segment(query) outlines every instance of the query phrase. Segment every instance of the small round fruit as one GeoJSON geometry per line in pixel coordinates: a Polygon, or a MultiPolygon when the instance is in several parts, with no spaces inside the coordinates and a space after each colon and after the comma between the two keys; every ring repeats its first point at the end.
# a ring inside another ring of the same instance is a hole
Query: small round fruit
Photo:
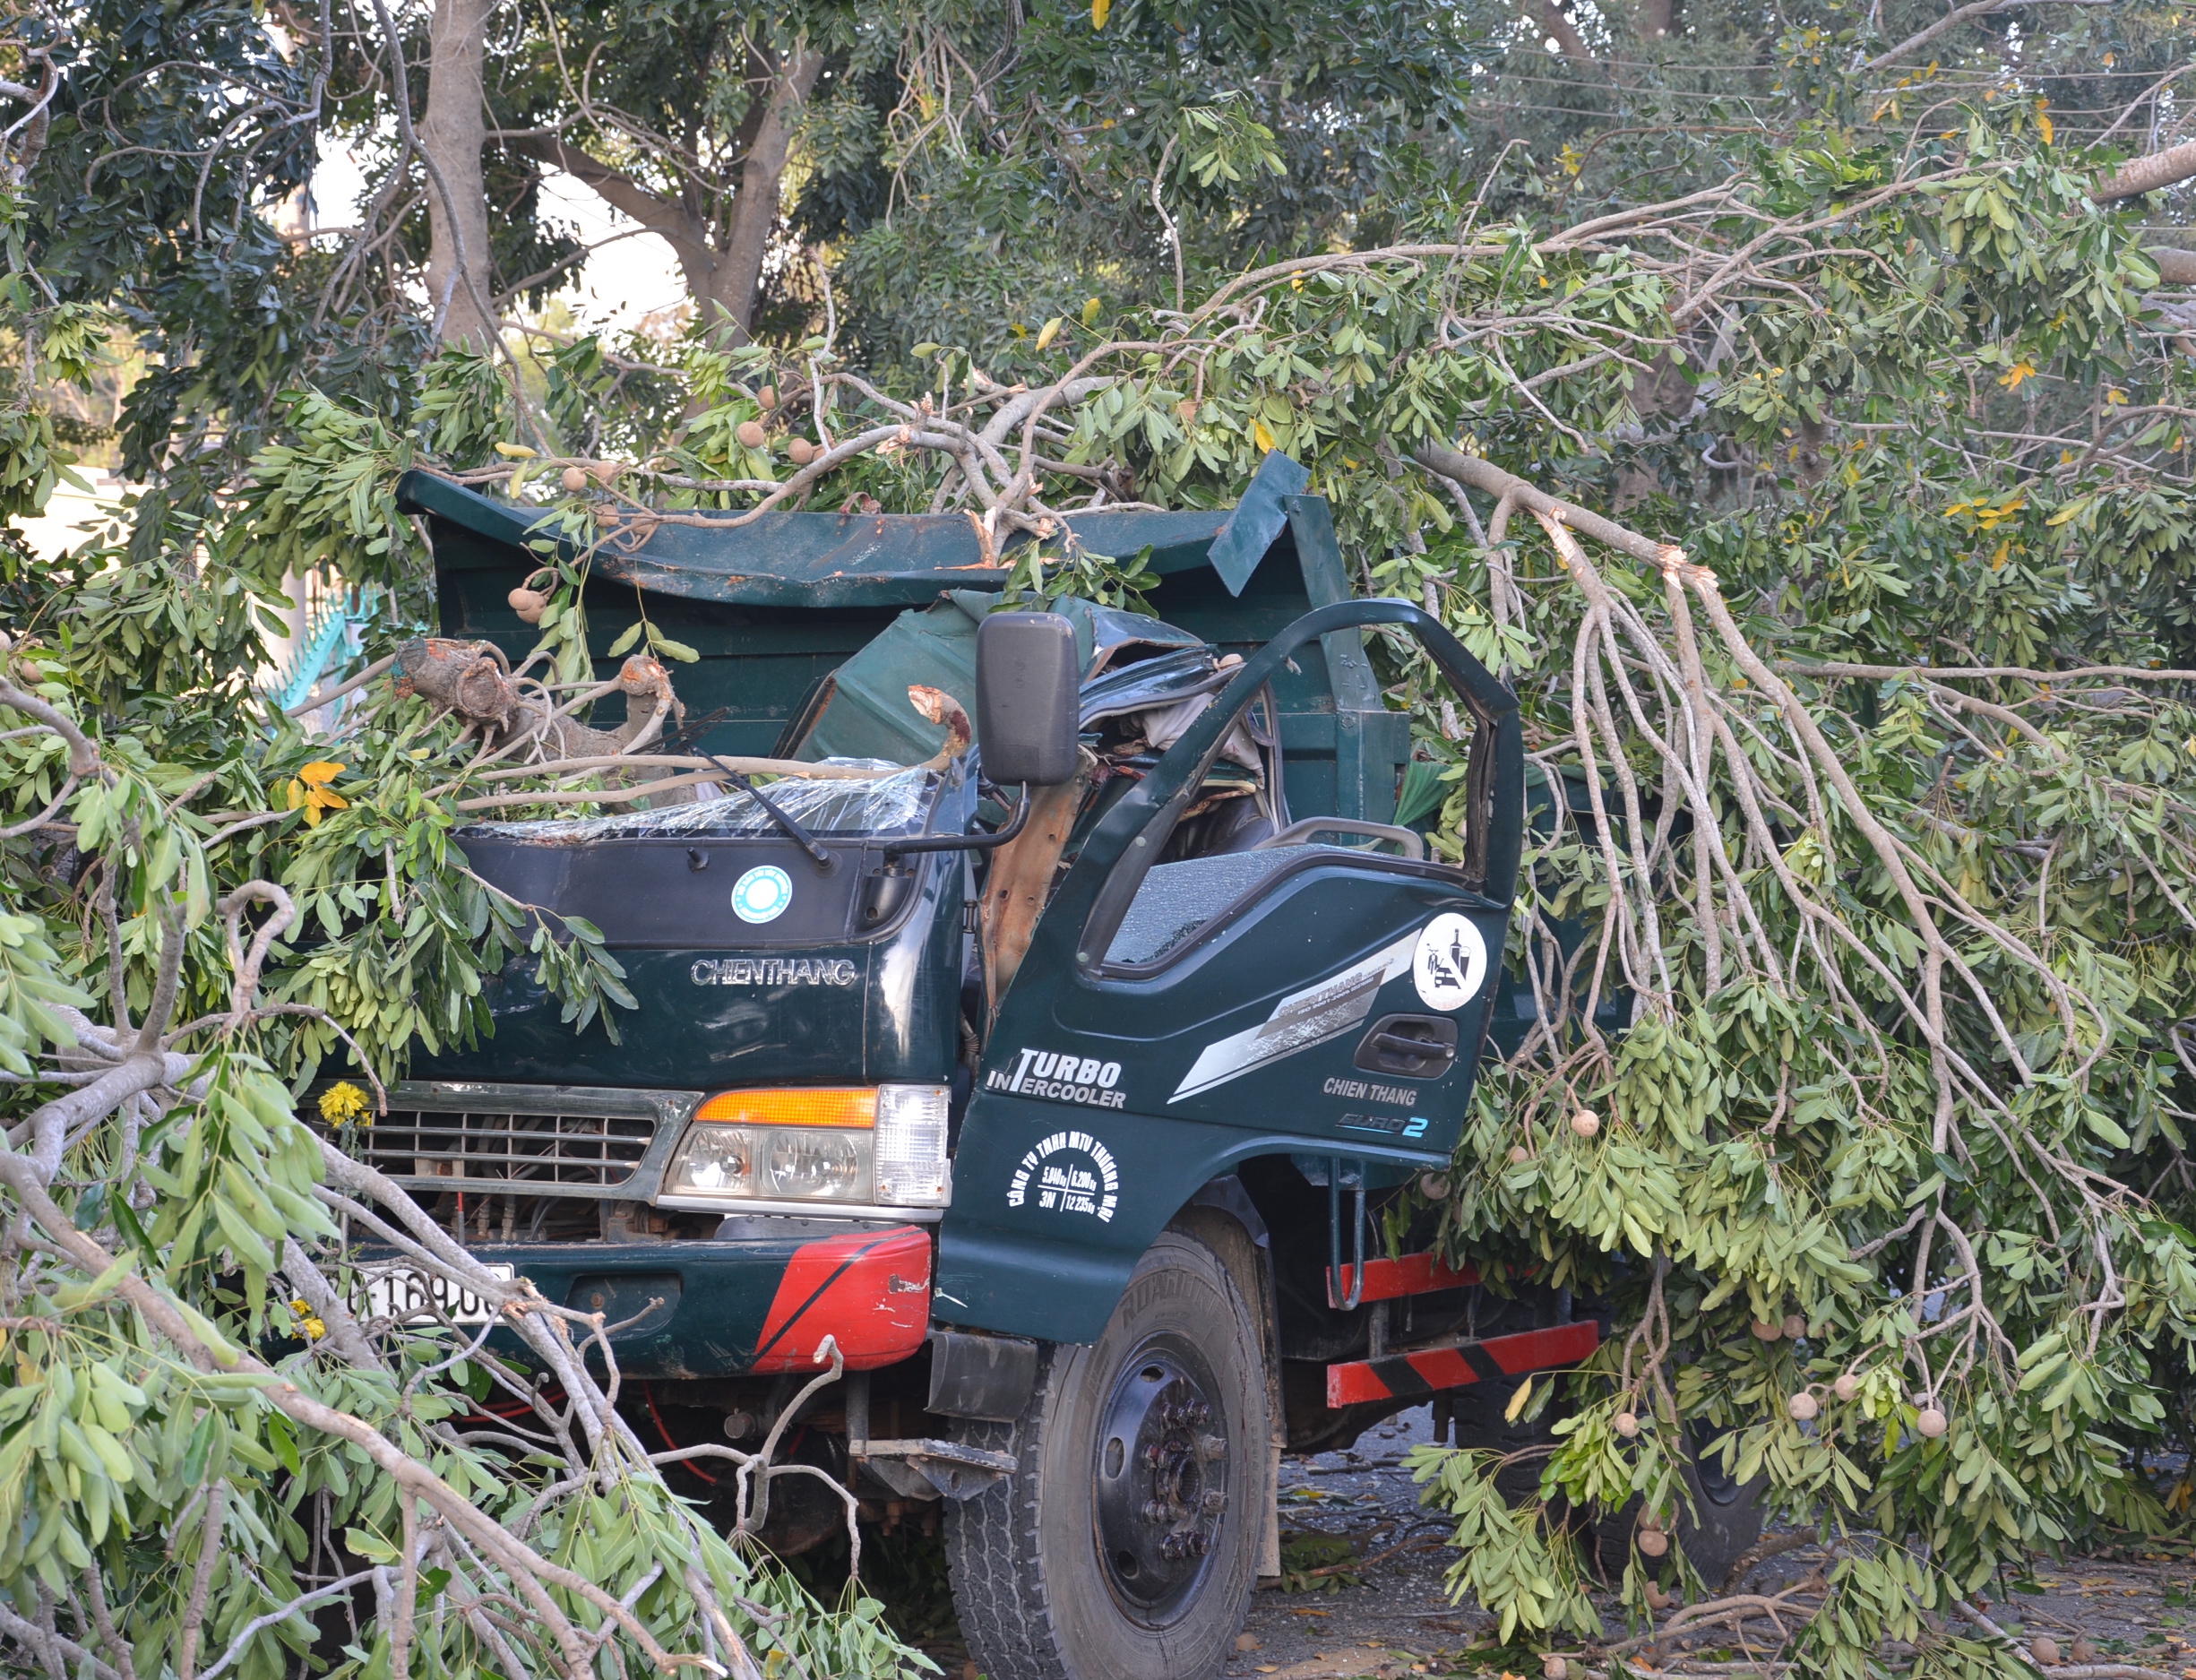
{"type": "Polygon", "coordinates": [[[1580,1110],[1571,1118],[1571,1126],[1575,1134],[1581,1139],[1590,1139],[1597,1134],[1601,1123],[1597,1115],[1589,1110],[1580,1110]]]}
{"type": "Polygon", "coordinates": [[[1531,1159],[1529,1150],[1522,1144],[1512,1145],[1509,1152],[1509,1159],[1512,1165],[1523,1165],[1531,1159]]]}
{"type": "Polygon", "coordinates": [[[571,465],[564,468],[559,477],[565,492],[578,494],[585,490],[590,481],[590,476],[584,469],[576,465],[571,465]]]}
{"type": "Polygon", "coordinates": [[[1805,1336],[1807,1328],[1804,1317],[1795,1313],[1787,1316],[1782,1322],[1783,1337],[1791,1340],[1799,1340],[1805,1336]]]}
{"type": "Polygon", "coordinates": [[[1848,1372],[1839,1376],[1832,1385],[1835,1395],[1841,1401],[1849,1402],[1856,1397],[1860,1388],[1860,1378],[1855,1374],[1848,1372]]]}
{"type": "Polygon", "coordinates": [[[547,596],[531,589],[519,588],[509,591],[506,600],[521,621],[530,625],[538,625],[549,603],[547,596]]]}
{"type": "Polygon", "coordinates": [[[1422,1175],[1418,1182],[1418,1188],[1421,1194],[1430,1201],[1445,1201],[1451,1195],[1453,1186],[1451,1178],[1445,1174],[1429,1172],[1422,1175]]]}
{"type": "Polygon", "coordinates": [[[765,383],[757,392],[757,401],[760,407],[766,411],[774,409],[778,403],[778,395],[773,386],[765,383]]]}
{"type": "Polygon", "coordinates": [[[1640,1430],[1639,1419],[1633,1412],[1627,1410],[1616,1414],[1613,1420],[1613,1428],[1621,1438],[1631,1439],[1636,1437],[1640,1430]]]}
{"type": "Polygon", "coordinates": [[[1639,1527],[1645,1531],[1662,1531],[1665,1528],[1665,1521],[1658,1513],[1651,1512],[1643,1513],[1639,1521],[1639,1527]]]}
{"type": "Polygon", "coordinates": [[[796,465],[804,466],[811,462],[820,452],[815,444],[806,438],[796,436],[788,443],[788,455],[796,465]]]}
{"type": "Polygon", "coordinates": [[[1568,1680],[1569,1668],[1566,1660],[1559,1655],[1548,1654],[1543,1658],[1542,1673],[1545,1680],[1568,1680]]]}
{"type": "Polygon", "coordinates": [[[1922,1409],[1916,1419],[1916,1428],[1923,1436],[1933,1439],[1941,1437],[1946,1434],[1948,1427],[1948,1418],[1943,1411],[1933,1405],[1922,1409]]]}
{"type": "Polygon", "coordinates": [[[2085,1635],[2076,1636],[2070,1645],[2068,1654],[2071,1662],[2078,1665],[2088,1665],[2095,1662],[2098,1655],[2097,1647],[2085,1635]]]}
{"type": "Polygon", "coordinates": [[[1804,1391],[1791,1396],[1787,1403],[1787,1413],[1793,1419],[1804,1422],[1814,1419],[1819,1414],[1819,1403],[1813,1394],[1804,1391]]]}
{"type": "Polygon", "coordinates": [[[1636,1536],[1636,1545],[1642,1554],[1651,1558],[1658,1558],[1666,1555],[1670,1544],[1668,1537],[1658,1529],[1643,1529],[1636,1536]]]}
{"type": "Polygon", "coordinates": [[[751,450],[758,450],[763,447],[767,440],[767,435],[764,428],[758,421],[749,420],[742,423],[736,427],[736,435],[741,445],[751,450]]]}
{"type": "Polygon", "coordinates": [[[1756,1339],[1765,1342],[1773,1342],[1780,1339],[1783,1333],[1782,1325],[1777,1322],[1755,1320],[1750,1325],[1751,1332],[1756,1339]]]}
{"type": "Polygon", "coordinates": [[[2030,1649],[2032,1657],[2040,1665],[2055,1667],[2061,1663],[2062,1654],[2056,1641],[2047,1635],[2032,1639],[2030,1649]]]}

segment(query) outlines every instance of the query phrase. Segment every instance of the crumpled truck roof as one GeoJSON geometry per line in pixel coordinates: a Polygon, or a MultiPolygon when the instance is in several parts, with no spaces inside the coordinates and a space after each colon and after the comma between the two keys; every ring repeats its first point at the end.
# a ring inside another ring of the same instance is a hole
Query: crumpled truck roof
{"type": "MultiPolygon", "coordinates": [[[[668,517],[629,511],[607,522],[591,565],[596,575],[659,595],[755,607],[882,607],[925,604],[951,590],[997,590],[1007,582],[1015,552],[1030,539],[1022,532],[1003,538],[988,562],[978,523],[967,513],[902,514],[800,512],[676,513],[668,517]]],[[[1067,513],[1064,521],[1088,552],[1125,558],[1150,546],[1151,568],[1162,576],[1210,566],[1237,596],[1287,521],[1281,497],[1303,492],[1310,476],[1301,465],[1277,452],[1268,456],[1236,508],[1181,512],[1097,510],[1067,513]]],[[[448,521],[479,538],[524,553],[532,540],[556,540],[552,511],[483,493],[416,469],[399,480],[400,510],[448,521]]]]}

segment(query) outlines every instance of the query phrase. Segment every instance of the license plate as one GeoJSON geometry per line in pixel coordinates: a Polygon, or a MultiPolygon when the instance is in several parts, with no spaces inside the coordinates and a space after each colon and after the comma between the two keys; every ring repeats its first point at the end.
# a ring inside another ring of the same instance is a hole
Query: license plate
{"type": "MultiPolygon", "coordinates": [[[[393,1319],[404,1324],[438,1322],[438,1318],[458,1325],[481,1325],[494,1317],[494,1307],[480,1297],[439,1275],[429,1276],[405,1269],[366,1272],[364,1277],[366,1315],[368,1319],[393,1319]]],[[[480,1262],[490,1275],[506,1282],[515,1278],[515,1268],[507,1262],[480,1262]]]]}

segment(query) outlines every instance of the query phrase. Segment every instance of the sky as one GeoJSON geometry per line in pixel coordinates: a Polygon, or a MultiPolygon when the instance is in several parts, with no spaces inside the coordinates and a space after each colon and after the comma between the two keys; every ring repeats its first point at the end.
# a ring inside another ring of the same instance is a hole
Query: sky
{"type": "MultiPolygon", "coordinates": [[[[561,295],[584,326],[620,332],[685,301],[685,293],[670,246],[657,234],[632,231],[638,225],[611,208],[591,190],[561,171],[547,170],[541,191],[541,216],[573,226],[582,242],[591,245],[622,232],[630,234],[592,253],[573,283],[561,295]]],[[[365,185],[364,173],[346,148],[324,140],[313,185],[316,226],[349,227],[357,222],[365,185]]]]}

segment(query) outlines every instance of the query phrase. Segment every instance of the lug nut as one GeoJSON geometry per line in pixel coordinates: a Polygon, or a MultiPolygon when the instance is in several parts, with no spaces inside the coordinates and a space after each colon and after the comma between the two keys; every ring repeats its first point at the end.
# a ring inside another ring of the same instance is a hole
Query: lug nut
{"type": "Polygon", "coordinates": [[[1216,1517],[1224,1512],[1226,1504],[1226,1495],[1218,1488],[1206,1491],[1201,1501],[1201,1509],[1203,1514],[1216,1517]]]}
{"type": "Polygon", "coordinates": [[[1158,1523],[1166,1521],[1170,1514],[1167,1506],[1157,1499],[1145,1503],[1139,1512],[1146,1522],[1158,1523]]]}
{"type": "Polygon", "coordinates": [[[1227,1443],[1224,1437],[1214,1435],[1205,1435],[1199,1438],[1198,1448],[1199,1456],[1207,1462],[1216,1461],[1224,1458],[1227,1449],[1227,1443]]]}

